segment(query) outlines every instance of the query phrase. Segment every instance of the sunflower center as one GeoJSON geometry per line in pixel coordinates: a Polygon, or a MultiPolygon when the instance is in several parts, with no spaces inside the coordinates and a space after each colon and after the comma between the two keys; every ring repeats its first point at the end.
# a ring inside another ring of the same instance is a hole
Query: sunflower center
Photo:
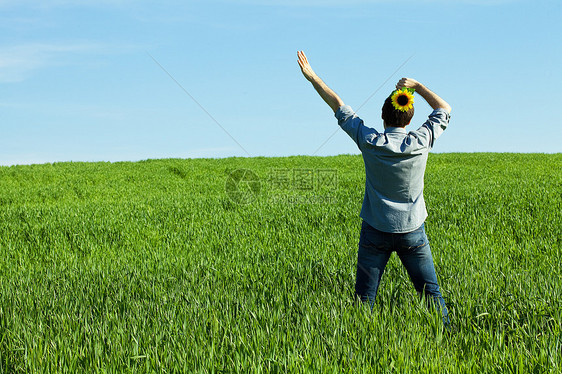
{"type": "Polygon", "coordinates": [[[400,106],[404,106],[408,104],[409,100],[409,98],[405,95],[401,95],[396,98],[397,102],[400,106]]]}

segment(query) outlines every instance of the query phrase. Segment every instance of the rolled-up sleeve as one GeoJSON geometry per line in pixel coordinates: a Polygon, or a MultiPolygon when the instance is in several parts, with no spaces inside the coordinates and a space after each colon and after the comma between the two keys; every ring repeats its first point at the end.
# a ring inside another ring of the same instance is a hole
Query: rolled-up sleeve
{"type": "Polygon", "coordinates": [[[437,108],[430,114],[426,122],[422,125],[418,131],[424,131],[428,133],[429,137],[429,147],[432,148],[436,139],[442,134],[447,127],[449,123],[450,119],[450,114],[445,110],[441,108],[437,108]]]}
{"type": "MultiPolygon", "coordinates": [[[[355,113],[349,105],[343,105],[336,111],[335,116],[337,118],[339,126],[350,136],[360,149],[362,144],[364,141],[364,133],[367,128],[365,127],[363,121],[355,113]]],[[[369,133],[376,132],[375,130],[369,128],[369,133]]]]}

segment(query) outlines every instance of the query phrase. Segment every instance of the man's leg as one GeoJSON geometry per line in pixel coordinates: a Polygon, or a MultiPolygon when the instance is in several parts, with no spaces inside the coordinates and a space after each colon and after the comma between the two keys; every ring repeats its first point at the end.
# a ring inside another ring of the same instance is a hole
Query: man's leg
{"type": "Polygon", "coordinates": [[[355,289],[356,296],[363,302],[368,302],[372,310],[378,289],[386,264],[391,256],[391,236],[375,229],[363,221],[360,237],[357,264],[357,275],[355,289]]]}
{"type": "Polygon", "coordinates": [[[414,231],[401,236],[397,245],[397,253],[408,273],[413,283],[416,290],[420,295],[425,295],[429,304],[433,304],[442,313],[444,323],[448,326],[450,322],[445,302],[440,292],[429,243],[426,235],[424,225],[414,231]]]}

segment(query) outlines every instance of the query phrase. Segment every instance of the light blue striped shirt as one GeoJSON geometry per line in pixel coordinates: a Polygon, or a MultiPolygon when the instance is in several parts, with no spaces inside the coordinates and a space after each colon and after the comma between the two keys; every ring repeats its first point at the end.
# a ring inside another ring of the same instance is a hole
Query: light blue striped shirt
{"type": "Polygon", "coordinates": [[[365,194],[360,216],[364,220],[370,225],[380,231],[395,233],[406,233],[414,230],[423,224],[427,216],[427,212],[423,195],[424,175],[429,151],[433,146],[435,140],[441,135],[448,125],[450,117],[448,112],[440,108],[433,111],[429,116],[427,121],[417,130],[408,132],[405,128],[393,127],[387,127],[383,134],[364,125],[363,121],[357,116],[349,106],[343,105],[337,111],[335,115],[341,128],[352,138],[359,148],[363,157],[366,175],[365,194]]]}

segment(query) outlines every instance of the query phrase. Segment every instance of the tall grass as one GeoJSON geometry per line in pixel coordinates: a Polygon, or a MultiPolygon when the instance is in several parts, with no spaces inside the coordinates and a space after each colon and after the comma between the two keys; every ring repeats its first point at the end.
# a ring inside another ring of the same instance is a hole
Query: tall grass
{"type": "Polygon", "coordinates": [[[263,158],[235,158],[216,160],[153,160],[131,163],[68,163],[0,167],[0,373],[41,372],[357,372],[562,372],[562,325],[562,154],[431,154],[427,167],[425,192],[429,213],[426,225],[442,290],[452,316],[452,333],[444,333],[439,316],[422,306],[400,262],[393,256],[386,269],[373,313],[352,301],[364,181],[361,156],[263,158]],[[337,183],[305,189],[274,184],[275,171],[337,171],[337,183]],[[252,199],[241,205],[225,187],[236,169],[248,169],[258,177],[260,191],[255,196],[244,181],[237,186],[252,199]]]}

